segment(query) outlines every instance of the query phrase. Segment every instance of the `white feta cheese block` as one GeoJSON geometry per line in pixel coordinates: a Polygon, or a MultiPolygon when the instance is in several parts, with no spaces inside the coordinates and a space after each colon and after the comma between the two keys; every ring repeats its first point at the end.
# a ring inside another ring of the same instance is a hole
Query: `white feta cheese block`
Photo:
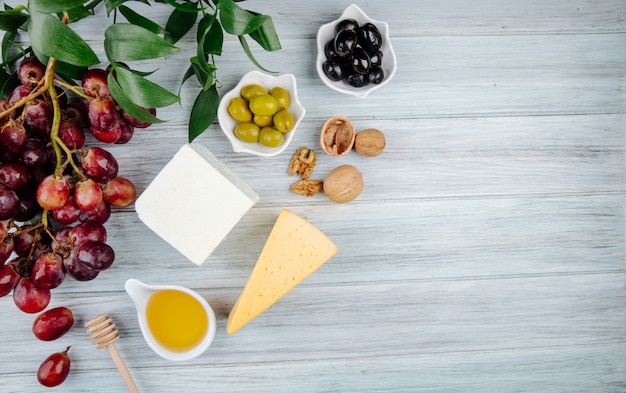
{"type": "Polygon", "coordinates": [[[197,265],[202,265],[211,254],[246,213],[259,199],[258,194],[229,168],[215,157],[208,149],[196,143],[188,143],[183,146],[160,172],[135,202],[135,209],[142,222],[164,240],[197,265]]]}

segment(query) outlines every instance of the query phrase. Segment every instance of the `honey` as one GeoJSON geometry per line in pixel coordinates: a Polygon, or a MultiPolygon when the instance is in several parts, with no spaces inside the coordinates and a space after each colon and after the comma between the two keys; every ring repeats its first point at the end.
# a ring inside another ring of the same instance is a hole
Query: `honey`
{"type": "Polygon", "coordinates": [[[189,294],[179,290],[167,289],[154,292],[148,300],[146,310],[147,324],[155,340],[162,346],[170,351],[181,352],[191,349],[199,344],[207,333],[209,326],[208,316],[202,304],[195,298],[189,294]]]}

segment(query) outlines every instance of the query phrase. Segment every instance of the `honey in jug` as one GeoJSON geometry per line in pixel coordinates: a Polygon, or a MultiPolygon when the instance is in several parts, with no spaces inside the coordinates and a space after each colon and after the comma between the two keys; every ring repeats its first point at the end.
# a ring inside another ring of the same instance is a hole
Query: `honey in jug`
{"type": "Polygon", "coordinates": [[[146,314],[148,326],[155,340],[163,347],[171,351],[182,352],[193,348],[201,342],[208,330],[209,323],[207,314],[201,303],[191,295],[179,290],[168,289],[158,291],[152,294],[148,300],[146,314]]]}

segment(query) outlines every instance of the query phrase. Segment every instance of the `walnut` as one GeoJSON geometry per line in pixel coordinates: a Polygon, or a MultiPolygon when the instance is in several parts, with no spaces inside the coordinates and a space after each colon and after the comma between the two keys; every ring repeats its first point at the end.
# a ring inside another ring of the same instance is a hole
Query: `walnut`
{"type": "Polygon", "coordinates": [[[315,151],[304,146],[298,149],[293,155],[289,165],[288,172],[289,175],[292,176],[296,174],[301,174],[303,179],[305,180],[309,178],[311,174],[316,163],[316,155],[315,151]]]}
{"type": "Polygon", "coordinates": [[[370,128],[358,132],[355,137],[354,149],[358,153],[368,157],[372,157],[380,155],[385,147],[386,143],[385,135],[379,130],[370,128]]]}
{"type": "Polygon", "coordinates": [[[323,183],[318,180],[310,180],[304,179],[296,182],[291,185],[290,190],[291,192],[309,197],[310,197],[321,191],[323,188],[323,183]]]}
{"type": "Polygon", "coordinates": [[[322,129],[320,140],[321,146],[326,153],[333,156],[339,156],[347,154],[352,148],[355,138],[355,130],[351,121],[346,116],[334,116],[326,121],[322,129]]]}
{"type": "Polygon", "coordinates": [[[345,203],[353,200],[364,190],[364,184],[362,175],[357,168],[351,165],[341,165],[330,172],[323,181],[323,190],[331,201],[338,203],[345,203]]]}

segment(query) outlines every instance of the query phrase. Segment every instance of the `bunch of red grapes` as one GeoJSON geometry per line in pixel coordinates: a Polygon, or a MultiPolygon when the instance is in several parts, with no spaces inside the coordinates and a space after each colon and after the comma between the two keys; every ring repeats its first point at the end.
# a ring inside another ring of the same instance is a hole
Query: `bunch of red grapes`
{"type": "MultiPolygon", "coordinates": [[[[135,129],[150,126],[125,113],[111,96],[107,84],[108,70],[89,69],[79,85],[72,85],[54,78],[54,69],[50,70],[32,55],[26,58],[17,66],[16,73],[21,84],[15,88],[6,100],[0,100],[0,297],[13,293],[13,300],[18,309],[27,313],[37,313],[44,310],[50,302],[51,290],[59,286],[68,275],[79,281],[90,281],[113,264],[115,253],[107,241],[107,233],[104,225],[110,217],[111,208],[123,208],[133,203],[136,197],[136,190],[132,182],[118,175],[118,163],[110,152],[100,147],[85,147],[85,132],[91,132],[97,140],[107,143],[127,143],[131,138],[135,129]]],[[[51,324],[49,329],[59,329],[51,324]]],[[[145,109],[154,114],[155,110],[145,109]]]]}

